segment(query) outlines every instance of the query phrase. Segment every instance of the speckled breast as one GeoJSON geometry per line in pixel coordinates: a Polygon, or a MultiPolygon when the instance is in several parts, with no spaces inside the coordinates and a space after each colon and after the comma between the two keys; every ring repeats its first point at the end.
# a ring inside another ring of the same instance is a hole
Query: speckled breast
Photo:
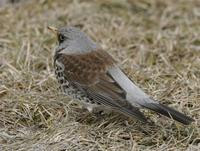
{"type": "Polygon", "coordinates": [[[68,82],[66,78],[65,77],[64,72],[64,68],[63,64],[58,62],[57,60],[55,63],[55,74],[59,84],[60,84],[60,88],[61,90],[64,94],[69,96],[74,99],[78,100],[84,103],[88,103],[92,101],[84,95],[81,91],[71,85],[69,81],[68,82]]]}

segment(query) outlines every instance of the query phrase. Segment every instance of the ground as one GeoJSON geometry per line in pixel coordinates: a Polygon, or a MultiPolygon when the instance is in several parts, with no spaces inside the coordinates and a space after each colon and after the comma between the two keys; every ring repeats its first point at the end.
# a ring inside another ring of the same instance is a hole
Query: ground
{"type": "Polygon", "coordinates": [[[200,150],[200,38],[200,1],[196,0],[127,0],[76,0],[72,1],[68,0],[31,0],[2,5],[0,9],[0,128],[0,150],[40,151],[47,150],[51,151],[76,150],[122,151],[126,150],[131,151],[143,150],[147,151],[160,150],[172,151],[176,150],[191,151],[200,150]],[[147,93],[157,100],[187,114],[196,120],[191,125],[186,126],[149,111],[143,110],[146,115],[154,121],[154,125],[143,124],[134,119],[130,119],[120,114],[114,113],[100,117],[89,113],[81,108],[76,102],[61,94],[58,89],[58,84],[55,78],[52,64],[54,49],[56,45],[56,37],[47,30],[48,25],[59,27],[67,25],[76,26],[88,34],[115,58],[119,62],[119,66],[147,93]]]}

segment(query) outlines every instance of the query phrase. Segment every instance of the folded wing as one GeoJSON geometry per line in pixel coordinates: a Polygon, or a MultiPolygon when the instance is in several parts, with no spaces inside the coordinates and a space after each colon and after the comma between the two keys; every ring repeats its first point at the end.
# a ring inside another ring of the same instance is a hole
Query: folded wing
{"type": "Polygon", "coordinates": [[[59,54],[56,59],[63,64],[65,68],[64,72],[66,78],[70,83],[72,85],[81,91],[82,93],[95,102],[113,110],[118,111],[126,115],[139,119],[140,121],[147,122],[147,120],[143,114],[137,107],[131,105],[126,99],[126,93],[115,81],[108,73],[109,69],[117,65],[114,60],[109,54],[102,50],[98,50],[87,54],[73,55],[59,54]]]}

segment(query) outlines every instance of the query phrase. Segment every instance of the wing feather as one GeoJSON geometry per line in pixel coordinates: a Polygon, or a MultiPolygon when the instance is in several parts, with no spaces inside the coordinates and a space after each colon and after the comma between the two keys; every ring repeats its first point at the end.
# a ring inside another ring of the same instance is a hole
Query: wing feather
{"type": "Polygon", "coordinates": [[[133,116],[138,119],[144,122],[148,122],[142,112],[139,111],[139,109],[133,106],[125,99],[126,97],[126,93],[115,81],[108,73],[109,69],[116,65],[116,63],[114,59],[106,52],[102,50],[97,50],[99,51],[94,51],[89,54],[72,55],[60,54],[60,56],[57,56],[58,61],[63,63],[65,67],[65,75],[66,79],[78,88],[83,92],[90,98],[94,100],[94,101],[98,103],[106,106],[123,113],[129,116],[133,116]]]}

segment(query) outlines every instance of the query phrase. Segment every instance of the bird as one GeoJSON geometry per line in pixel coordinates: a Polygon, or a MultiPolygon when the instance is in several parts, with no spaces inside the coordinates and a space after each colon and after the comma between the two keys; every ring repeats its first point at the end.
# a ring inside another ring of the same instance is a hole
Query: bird
{"type": "Polygon", "coordinates": [[[55,49],[54,57],[54,61],[55,75],[57,79],[60,86],[61,90],[64,94],[81,103],[83,107],[87,108],[90,113],[98,109],[114,111],[119,112],[127,116],[138,120],[144,123],[148,123],[148,119],[141,111],[141,109],[148,109],[163,115],[167,117],[177,121],[185,125],[188,125],[195,120],[174,109],[155,100],[147,94],[132,81],[119,66],[116,60],[106,51],[97,43],[89,37],[86,33],[82,32],[79,28],[71,26],[67,26],[59,28],[48,26],[48,29],[54,33],[57,36],[58,44],[55,49]]]}

